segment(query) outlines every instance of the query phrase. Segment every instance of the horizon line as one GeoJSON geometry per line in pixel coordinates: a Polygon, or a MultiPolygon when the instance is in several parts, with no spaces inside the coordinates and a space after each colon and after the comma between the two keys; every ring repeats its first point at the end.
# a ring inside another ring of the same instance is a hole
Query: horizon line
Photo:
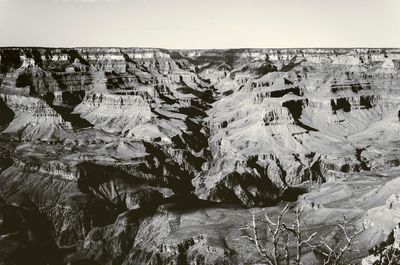
{"type": "Polygon", "coordinates": [[[29,46],[31,45],[23,46],[25,45],[18,46],[10,45],[8,46],[0,46],[0,49],[15,48],[29,48],[60,49],[73,49],[106,48],[129,49],[148,49],[171,50],[244,50],[249,49],[247,50],[266,49],[276,50],[291,49],[400,49],[400,47],[392,47],[370,46],[353,46],[339,47],[341,46],[333,47],[335,46],[327,47],[283,47],[241,47],[219,48],[167,48],[151,46],[49,46],[35,45],[29,46]]]}

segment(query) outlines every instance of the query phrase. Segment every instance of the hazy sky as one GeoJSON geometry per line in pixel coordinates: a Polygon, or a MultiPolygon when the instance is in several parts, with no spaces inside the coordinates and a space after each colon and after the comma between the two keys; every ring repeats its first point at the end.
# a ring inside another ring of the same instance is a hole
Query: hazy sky
{"type": "Polygon", "coordinates": [[[117,46],[140,47],[185,48],[287,47],[400,47],[400,0],[0,0],[0,46],[117,46]]]}

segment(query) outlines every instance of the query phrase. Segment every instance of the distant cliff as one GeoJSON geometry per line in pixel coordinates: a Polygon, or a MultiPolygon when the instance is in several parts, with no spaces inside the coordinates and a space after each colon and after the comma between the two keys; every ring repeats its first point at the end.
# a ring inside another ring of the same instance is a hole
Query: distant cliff
{"type": "MultiPolygon", "coordinates": [[[[59,245],[69,245],[97,233],[112,233],[92,229],[124,219],[116,216],[127,210],[156,207],[171,199],[175,202],[232,203],[249,207],[270,205],[307,190],[310,185],[341,178],[353,172],[382,169],[400,165],[400,159],[391,152],[377,151],[400,141],[399,105],[400,101],[400,49],[246,49],[224,50],[173,50],[141,48],[0,48],[0,124],[3,134],[0,149],[0,189],[6,201],[17,193],[25,194],[48,215],[54,227],[55,239],[59,245]]],[[[125,248],[121,253],[128,255],[125,248]]]]}

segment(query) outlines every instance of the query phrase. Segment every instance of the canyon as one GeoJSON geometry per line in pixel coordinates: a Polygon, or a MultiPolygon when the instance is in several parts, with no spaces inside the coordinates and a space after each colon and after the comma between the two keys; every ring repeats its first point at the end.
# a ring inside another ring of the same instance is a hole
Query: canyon
{"type": "MultiPolygon", "coordinates": [[[[329,234],[338,220],[345,215],[353,224],[368,223],[370,227],[360,236],[359,253],[346,256],[347,263],[368,264],[368,250],[383,241],[400,222],[400,177],[400,49],[239,49],[217,50],[172,50],[152,48],[0,48],[0,264],[94,264],[117,265],[140,264],[261,264],[262,258],[251,244],[237,240],[241,235],[239,227],[251,219],[252,214],[259,216],[266,212],[275,217],[286,203],[303,208],[308,214],[307,226],[323,235],[329,234]]],[[[321,264],[316,254],[309,250],[307,256],[309,264],[321,264]]]]}

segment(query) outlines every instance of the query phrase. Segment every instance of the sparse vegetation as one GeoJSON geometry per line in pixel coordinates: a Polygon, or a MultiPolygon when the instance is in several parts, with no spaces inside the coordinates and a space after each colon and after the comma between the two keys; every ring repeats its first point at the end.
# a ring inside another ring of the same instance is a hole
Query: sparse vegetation
{"type": "Polygon", "coordinates": [[[304,223],[307,217],[304,214],[303,208],[294,208],[295,218],[292,224],[288,224],[282,220],[288,215],[290,210],[290,204],[287,204],[273,221],[266,213],[258,225],[255,215],[253,213],[251,223],[244,226],[238,229],[248,232],[236,240],[247,240],[252,243],[268,265],[293,264],[303,264],[302,261],[304,250],[307,248],[315,253],[316,257],[320,257],[321,264],[328,265],[336,265],[343,264],[345,253],[358,251],[352,247],[356,243],[355,238],[365,230],[366,226],[364,225],[359,229],[354,230],[351,234],[349,222],[346,218],[341,222],[337,224],[343,239],[333,244],[325,237],[319,236],[317,232],[307,233],[307,228],[304,223]],[[267,231],[267,234],[260,235],[261,230],[267,231]],[[260,224],[265,226],[263,229],[260,224]]]}

